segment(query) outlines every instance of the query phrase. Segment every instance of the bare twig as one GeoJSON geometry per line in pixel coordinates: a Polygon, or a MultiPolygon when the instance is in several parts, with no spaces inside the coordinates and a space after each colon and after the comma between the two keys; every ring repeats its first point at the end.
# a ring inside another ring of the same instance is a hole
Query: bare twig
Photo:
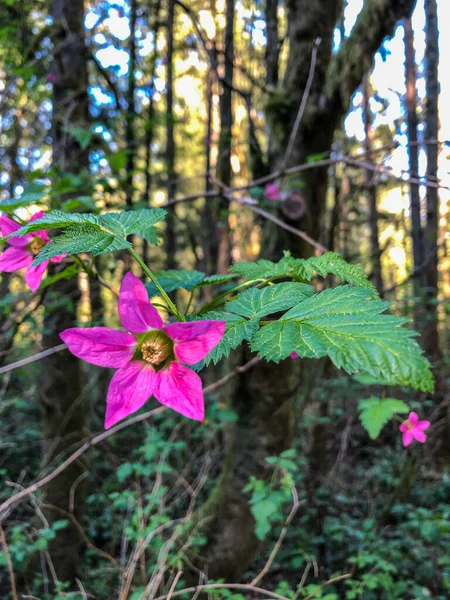
{"type": "MultiPolygon", "coordinates": [[[[19,501],[40,489],[46,485],[82,456],[88,449],[99,444],[119,431],[132,425],[146,420],[154,416],[162,413],[168,410],[164,405],[155,409],[146,412],[119,423],[110,429],[99,434],[87,441],[52,472],[20,492],[12,496],[0,505],[0,522],[4,512],[15,505],[19,501]]],[[[203,391],[207,394],[226,384],[230,379],[240,373],[244,372],[250,368],[260,360],[259,357],[255,357],[247,363],[243,365],[217,382],[205,387],[203,391]]]]}
{"type": "Polygon", "coordinates": [[[347,579],[352,576],[352,573],[348,573],[328,580],[321,584],[314,592],[307,596],[304,600],[310,600],[319,594],[322,589],[327,586],[340,581],[347,579]]]}
{"type": "Polygon", "coordinates": [[[29,357],[20,360],[0,368],[0,374],[3,374],[15,369],[19,368],[40,360],[46,357],[66,349],[67,348],[66,344],[61,344],[51,348],[29,357]]]}
{"type": "Polygon", "coordinates": [[[10,579],[12,596],[14,600],[18,600],[17,590],[16,585],[14,571],[5,534],[3,528],[1,520],[0,523],[0,538],[4,551],[10,579]]]}
{"type": "Polygon", "coordinates": [[[282,530],[276,543],[264,567],[258,575],[251,581],[251,585],[256,585],[266,575],[270,568],[283,542],[288,530],[288,528],[294,517],[300,505],[297,491],[295,487],[292,487],[293,504],[290,512],[286,520],[282,530]]]}
{"type": "MultiPolygon", "coordinates": [[[[200,591],[211,589],[234,589],[241,590],[258,594],[277,600],[289,600],[288,598],[279,594],[257,587],[253,586],[250,584],[222,583],[224,584],[205,584],[192,587],[177,591],[172,594],[172,598],[185,594],[200,591]]],[[[156,598],[153,600],[167,600],[168,594],[156,598]]]]}
{"type": "Polygon", "coordinates": [[[321,41],[320,37],[315,39],[312,51],[310,68],[306,85],[290,137],[285,155],[280,170],[283,174],[291,155],[305,109],[310,92],[314,76],[317,57],[317,52],[321,41]]]}

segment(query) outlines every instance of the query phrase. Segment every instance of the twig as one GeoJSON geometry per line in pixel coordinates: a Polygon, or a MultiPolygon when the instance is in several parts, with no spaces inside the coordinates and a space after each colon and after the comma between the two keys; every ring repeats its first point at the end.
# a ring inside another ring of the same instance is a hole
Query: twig
{"type": "Polygon", "coordinates": [[[59,345],[51,348],[29,357],[20,360],[0,368],[0,374],[3,374],[15,369],[19,368],[40,360],[46,357],[66,349],[68,345],[64,344],[59,345]]]}
{"type": "MultiPolygon", "coordinates": [[[[9,498],[0,505],[0,521],[3,513],[17,502],[35,492],[46,485],[82,456],[88,449],[99,444],[119,431],[132,425],[146,420],[149,418],[162,413],[169,409],[164,406],[162,406],[138,415],[120,423],[87,441],[58,467],[53,471],[27,488],[9,498]]],[[[204,394],[208,394],[227,383],[230,379],[238,374],[246,371],[259,361],[260,357],[255,357],[247,363],[238,368],[233,372],[222,378],[218,381],[204,388],[204,394]]]]}
{"type": "Polygon", "coordinates": [[[290,137],[287,148],[280,170],[282,174],[283,174],[290,158],[294,145],[309,96],[314,76],[317,57],[317,53],[321,40],[319,36],[314,42],[312,51],[310,68],[306,85],[299,108],[290,137]]]}
{"type": "MultiPolygon", "coordinates": [[[[233,589],[242,590],[259,594],[278,600],[289,600],[288,598],[279,594],[248,584],[225,583],[221,584],[205,584],[192,587],[177,591],[172,594],[172,598],[188,593],[212,589],[233,589]]],[[[153,600],[167,600],[168,594],[156,598],[153,600]]]]}
{"type": "Polygon", "coordinates": [[[17,590],[16,585],[14,571],[5,534],[4,531],[1,520],[0,521],[0,537],[3,547],[4,551],[10,578],[11,588],[13,600],[18,600],[17,590]]]}
{"type": "Polygon", "coordinates": [[[347,579],[352,576],[352,573],[348,573],[328,580],[321,584],[314,592],[307,596],[304,600],[310,600],[316,596],[323,588],[334,583],[347,579]]]}
{"type": "Polygon", "coordinates": [[[171,586],[167,597],[167,600],[170,600],[172,597],[176,586],[183,572],[184,571],[179,570],[177,573],[171,586]]]}
{"type": "Polygon", "coordinates": [[[298,509],[300,504],[297,491],[295,487],[292,488],[293,505],[277,541],[264,567],[258,575],[251,581],[251,585],[255,585],[266,575],[270,568],[283,542],[288,530],[288,528],[296,513],[298,509]]]}

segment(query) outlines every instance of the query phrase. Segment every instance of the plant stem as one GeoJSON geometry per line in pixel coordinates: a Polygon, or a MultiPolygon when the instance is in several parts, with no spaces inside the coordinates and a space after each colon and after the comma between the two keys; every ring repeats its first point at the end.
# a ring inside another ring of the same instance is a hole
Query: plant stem
{"type": "Polygon", "coordinates": [[[161,296],[165,301],[171,313],[180,321],[186,321],[185,317],[178,310],[167,294],[164,290],[159,282],[155,276],[152,272],[147,266],[138,254],[133,248],[128,248],[128,251],[131,255],[138,263],[140,265],[144,272],[152,282],[158,290],[161,296]]]}

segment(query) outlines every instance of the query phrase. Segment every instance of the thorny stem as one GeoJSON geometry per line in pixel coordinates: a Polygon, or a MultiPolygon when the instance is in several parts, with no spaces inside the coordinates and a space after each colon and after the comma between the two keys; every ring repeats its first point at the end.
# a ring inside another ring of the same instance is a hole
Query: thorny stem
{"type": "Polygon", "coordinates": [[[140,265],[144,272],[152,282],[158,290],[161,296],[165,301],[171,313],[180,321],[186,321],[186,318],[180,313],[175,305],[164,290],[158,280],[153,273],[147,266],[137,253],[133,248],[128,248],[128,251],[131,255],[138,263],[140,265]]]}

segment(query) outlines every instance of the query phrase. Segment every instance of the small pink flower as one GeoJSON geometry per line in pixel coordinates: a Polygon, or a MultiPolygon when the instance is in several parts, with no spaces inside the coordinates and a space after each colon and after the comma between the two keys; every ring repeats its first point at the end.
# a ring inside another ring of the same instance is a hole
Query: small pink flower
{"type": "Polygon", "coordinates": [[[407,420],[401,424],[399,428],[403,435],[403,443],[405,447],[409,446],[414,439],[422,443],[426,441],[426,436],[424,432],[430,425],[430,421],[425,420],[419,421],[418,415],[414,412],[410,412],[409,416],[407,420]]]}
{"type": "Polygon", "coordinates": [[[202,360],[222,339],[226,326],[226,322],[209,320],[190,322],[180,322],[164,325],[160,316],[149,300],[144,284],[131,273],[127,273],[122,282],[119,297],[118,311],[122,324],[129,333],[102,327],[67,329],[59,335],[75,356],[95,365],[118,369],[111,379],[107,395],[105,425],[106,429],[141,408],[152,394],[162,404],[189,418],[201,421],[204,417],[204,403],[201,379],[196,373],[183,365],[192,365],[202,360]]]}
{"type": "Polygon", "coordinates": [[[51,84],[54,84],[56,80],[56,76],[53,72],[49,72],[47,76],[47,82],[51,84]]]}
{"type": "Polygon", "coordinates": [[[291,353],[290,358],[294,359],[299,358],[299,356],[296,352],[292,352],[294,353],[291,353]]]}
{"type": "Polygon", "coordinates": [[[279,187],[277,183],[270,183],[266,185],[265,190],[265,197],[270,201],[278,201],[281,199],[279,187]]]}
{"type": "MultiPolygon", "coordinates": [[[[9,246],[0,256],[0,272],[13,272],[25,268],[25,281],[33,292],[38,289],[49,261],[45,261],[38,265],[33,267],[31,265],[35,257],[50,240],[46,231],[43,230],[20,237],[15,236],[8,239],[9,246]]],[[[0,232],[3,237],[11,234],[20,229],[20,225],[5,216],[0,216],[0,232]]],[[[42,218],[45,214],[42,210],[30,218],[30,222],[42,218]]],[[[51,260],[52,263],[60,263],[66,254],[54,256],[51,260]]]]}

